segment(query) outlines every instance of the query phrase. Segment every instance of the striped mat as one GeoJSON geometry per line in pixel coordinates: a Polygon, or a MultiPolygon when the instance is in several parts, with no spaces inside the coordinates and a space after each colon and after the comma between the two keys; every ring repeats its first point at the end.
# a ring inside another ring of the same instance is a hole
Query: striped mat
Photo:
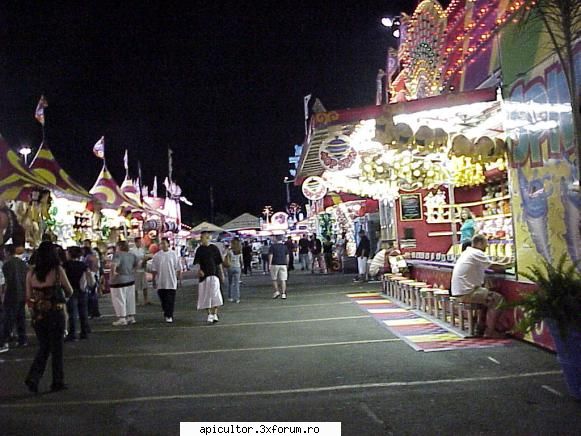
{"type": "Polygon", "coordinates": [[[382,325],[417,351],[427,352],[477,348],[485,348],[499,346],[506,346],[512,343],[510,339],[499,339],[465,338],[453,331],[391,301],[378,292],[361,292],[346,295],[361,308],[369,313],[382,325]]]}

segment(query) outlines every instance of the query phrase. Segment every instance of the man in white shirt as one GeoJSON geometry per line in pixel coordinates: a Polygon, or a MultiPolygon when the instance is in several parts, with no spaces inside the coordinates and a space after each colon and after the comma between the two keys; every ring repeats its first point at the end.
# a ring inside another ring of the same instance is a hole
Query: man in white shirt
{"type": "Polygon", "coordinates": [[[175,299],[178,282],[177,277],[180,270],[180,266],[178,258],[174,251],[169,250],[169,240],[166,238],[162,238],[160,245],[161,250],[155,254],[152,261],[153,283],[157,289],[166,323],[172,323],[175,303],[175,299]]]}
{"type": "Polygon", "coordinates": [[[145,271],[146,262],[151,258],[146,247],[143,246],[142,240],[139,236],[134,239],[135,247],[129,251],[136,256],[138,260],[138,266],[135,272],[135,301],[139,301],[139,293],[143,291],[143,305],[148,305],[152,304],[148,298],[148,288],[145,271]]]}
{"type": "Polygon", "coordinates": [[[503,271],[509,263],[493,263],[485,253],[488,243],[486,237],[482,235],[475,235],[472,240],[472,246],[468,247],[461,255],[454,267],[451,285],[451,292],[452,296],[457,297],[459,302],[479,304],[485,307],[482,312],[479,318],[479,331],[484,330],[484,337],[491,338],[503,337],[495,328],[497,319],[500,314],[498,307],[504,301],[504,297],[500,293],[488,290],[484,286],[485,269],[490,268],[496,270],[503,271]],[[485,322],[483,322],[484,314],[485,312],[485,322]]]}

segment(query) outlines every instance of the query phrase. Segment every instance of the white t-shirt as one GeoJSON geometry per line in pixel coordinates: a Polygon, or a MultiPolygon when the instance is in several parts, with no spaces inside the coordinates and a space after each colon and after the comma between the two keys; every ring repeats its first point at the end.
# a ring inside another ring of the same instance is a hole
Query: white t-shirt
{"type": "Polygon", "coordinates": [[[461,255],[454,267],[452,276],[451,287],[451,294],[454,296],[464,295],[471,292],[476,287],[484,284],[485,271],[492,263],[488,256],[481,250],[472,247],[468,247],[461,255]]]}
{"type": "Polygon", "coordinates": [[[156,272],[157,289],[177,289],[177,272],[180,271],[180,266],[178,258],[175,252],[171,251],[164,252],[162,249],[153,256],[152,265],[152,270],[156,272]]]}
{"type": "Polygon", "coordinates": [[[230,249],[226,255],[226,256],[230,256],[230,266],[233,267],[238,268],[242,268],[242,254],[236,254],[231,250],[230,249]]]}
{"type": "Polygon", "coordinates": [[[136,272],[144,272],[143,260],[146,255],[148,254],[148,250],[144,247],[143,246],[139,248],[135,247],[130,250],[130,252],[134,254],[137,257],[138,261],[138,266],[136,270],[136,272]]]}

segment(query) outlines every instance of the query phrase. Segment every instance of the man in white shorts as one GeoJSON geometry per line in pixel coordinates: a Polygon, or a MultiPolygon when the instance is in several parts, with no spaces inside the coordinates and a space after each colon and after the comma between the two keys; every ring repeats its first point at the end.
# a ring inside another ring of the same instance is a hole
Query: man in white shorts
{"type": "Polygon", "coordinates": [[[482,305],[483,310],[479,320],[478,330],[483,333],[485,338],[498,338],[504,336],[496,330],[496,323],[500,312],[497,307],[505,300],[500,293],[492,291],[484,287],[485,269],[490,268],[500,271],[504,270],[510,263],[504,262],[493,263],[485,253],[488,243],[486,237],[482,235],[475,235],[472,240],[472,245],[467,247],[455,264],[452,276],[451,291],[452,296],[457,297],[459,302],[478,304],[482,305]]]}
{"type": "Polygon", "coordinates": [[[287,268],[289,261],[289,251],[285,244],[282,243],[282,236],[277,236],[276,243],[270,246],[268,257],[268,262],[274,289],[273,299],[277,299],[280,295],[283,300],[287,298],[286,287],[286,282],[288,278],[288,273],[287,268]]]}

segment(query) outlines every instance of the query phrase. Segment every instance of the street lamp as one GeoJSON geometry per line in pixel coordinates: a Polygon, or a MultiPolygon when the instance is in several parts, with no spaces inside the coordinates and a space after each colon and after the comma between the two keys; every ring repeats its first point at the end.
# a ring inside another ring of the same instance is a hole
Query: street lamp
{"type": "Polygon", "coordinates": [[[396,16],[394,17],[383,17],[381,20],[381,24],[385,27],[391,30],[392,34],[393,37],[397,39],[400,38],[401,34],[400,27],[401,23],[400,20],[400,16],[396,16]]]}
{"type": "Polygon", "coordinates": [[[284,177],[284,182],[286,186],[286,202],[288,206],[290,203],[290,191],[289,184],[294,183],[294,179],[292,180],[291,181],[288,177],[284,177]]]}
{"type": "Polygon", "coordinates": [[[32,153],[32,148],[26,144],[19,149],[19,153],[23,156],[25,165],[28,165],[27,161],[28,155],[32,153]]]}

